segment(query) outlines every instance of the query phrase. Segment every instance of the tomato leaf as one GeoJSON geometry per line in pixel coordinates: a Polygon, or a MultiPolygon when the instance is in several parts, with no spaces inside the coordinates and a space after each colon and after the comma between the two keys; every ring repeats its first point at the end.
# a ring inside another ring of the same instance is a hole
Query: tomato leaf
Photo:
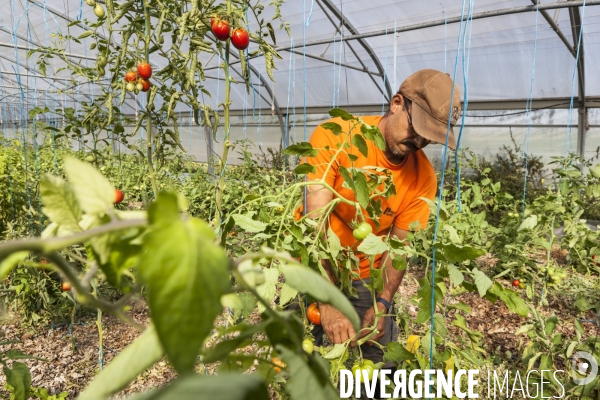
{"type": "MultiPolygon", "coordinates": [[[[485,296],[488,290],[492,285],[493,283],[489,277],[484,273],[480,271],[476,268],[473,268],[473,274],[474,282],[481,297],[485,296]]],[[[496,293],[491,292],[495,295],[496,293]]]]}
{"type": "Polygon", "coordinates": [[[370,233],[361,243],[357,248],[357,250],[367,255],[378,255],[388,250],[387,244],[383,242],[383,237],[378,236],[370,233]]]}
{"type": "Polygon", "coordinates": [[[5,366],[4,365],[3,370],[6,377],[6,383],[14,388],[12,389],[10,398],[16,400],[27,400],[29,397],[29,393],[31,385],[31,377],[29,369],[25,364],[18,362],[14,362],[11,369],[5,366]]]}
{"type": "Polygon", "coordinates": [[[142,279],[148,286],[149,304],[160,340],[170,360],[179,373],[192,371],[202,343],[213,328],[214,319],[222,310],[219,298],[229,290],[229,260],[223,249],[214,244],[215,235],[212,229],[204,222],[193,218],[185,222],[179,219],[180,211],[177,204],[177,195],[169,193],[160,193],[156,202],[151,204],[148,211],[150,224],[149,232],[144,237],[140,271],[142,279]]]}
{"type": "Polygon", "coordinates": [[[142,394],[129,398],[129,400],[170,400],[174,399],[181,400],[269,400],[269,395],[266,387],[262,379],[256,375],[246,375],[230,373],[223,373],[213,376],[202,376],[194,375],[182,377],[163,388],[147,393],[142,394]]]}
{"type": "Polygon", "coordinates": [[[263,232],[268,225],[260,221],[253,220],[249,215],[234,214],[230,216],[235,220],[235,223],[243,229],[248,232],[254,233],[263,232]]]}
{"type": "Polygon", "coordinates": [[[310,173],[314,173],[316,172],[316,168],[312,165],[308,163],[304,163],[299,165],[294,169],[294,173],[298,175],[304,175],[310,173]]]}
{"type": "Polygon", "coordinates": [[[321,124],[321,126],[323,129],[330,130],[334,135],[338,135],[342,133],[343,133],[342,128],[340,125],[334,122],[328,122],[321,124]]]}
{"type": "Polygon", "coordinates": [[[351,114],[344,110],[339,108],[334,108],[329,111],[329,115],[334,118],[339,117],[343,120],[348,121],[353,119],[355,118],[351,114]]]}
{"type": "Polygon", "coordinates": [[[318,150],[313,148],[313,146],[308,142],[301,142],[289,146],[283,150],[283,154],[287,155],[291,155],[303,157],[313,157],[318,154],[318,150]]]}
{"type": "Polygon", "coordinates": [[[280,296],[280,305],[282,306],[288,303],[297,296],[298,292],[297,290],[284,283],[281,287],[280,296]]]}
{"type": "Polygon", "coordinates": [[[368,148],[367,144],[362,135],[358,134],[356,134],[352,136],[352,142],[357,148],[364,157],[368,157],[368,148]]]}
{"type": "Polygon", "coordinates": [[[366,180],[365,175],[359,172],[354,175],[354,183],[355,187],[356,197],[360,204],[363,208],[367,208],[369,201],[369,189],[366,180]]]}
{"type": "Polygon", "coordinates": [[[466,245],[462,246],[457,244],[436,244],[436,257],[438,257],[442,260],[452,264],[460,263],[464,261],[474,259],[486,253],[485,250],[466,245]]]}
{"type": "Polygon", "coordinates": [[[319,301],[330,304],[347,317],[353,325],[354,329],[358,332],[360,324],[358,316],[349,300],[333,285],[321,275],[314,271],[308,268],[298,264],[286,263],[282,263],[281,268],[286,280],[285,283],[302,293],[308,294],[319,301]]]}
{"type": "Polygon", "coordinates": [[[536,215],[531,215],[523,220],[520,225],[517,231],[528,230],[530,230],[537,226],[538,220],[536,215]]]}
{"type": "Polygon", "coordinates": [[[464,276],[462,272],[455,266],[449,263],[447,267],[450,279],[450,280],[454,286],[459,286],[463,283],[464,279],[464,276]]]}
{"type": "Polygon", "coordinates": [[[106,178],[97,170],[89,164],[72,157],[66,157],[64,169],[81,208],[85,212],[91,214],[103,214],[109,209],[113,207],[114,194],[114,188],[106,178]]]}
{"type": "Polygon", "coordinates": [[[50,175],[45,175],[40,184],[40,193],[44,206],[42,209],[43,213],[52,221],[71,232],[75,233],[82,231],[78,223],[81,218],[82,213],[74,192],[71,186],[61,178],[50,175]]]}
{"type": "Polygon", "coordinates": [[[498,297],[502,301],[504,302],[508,309],[512,312],[516,313],[521,316],[526,317],[528,314],[528,309],[527,305],[523,299],[516,293],[511,290],[503,288],[500,284],[494,283],[489,289],[490,292],[498,297]]]}
{"type": "Polygon", "coordinates": [[[124,388],[145,370],[155,363],[164,355],[164,351],[161,345],[154,326],[150,326],[144,332],[107,364],[104,368],[92,381],[78,397],[79,400],[95,400],[101,398],[107,398],[113,394],[118,392],[124,388]]]}
{"type": "Polygon", "coordinates": [[[307,358],[300,356],[283,346],[279,345],[276,349],[281,354],[283,361],[289,366],[290,374],[286,386],[292,400],[303,400],[307,399],[316,400],[327,400],[339,397],[329,379],[329,372],[323,363],[319,361],[316,356],[311,355],[307,358]]]}
{"type": "Polygon", "coordinates": [[[401,361],[413,359],[414,355],[410,352],[401,344],[397,342],[391,342],[387,344],[387,348],[384,352],[384,356],[383,357],[384,361],[400,362],[401,361]]]}
{"type": "Polygon", "coordinates": [[[9,255],[5,259],[0,253],[0,280],[4,280],[9,274],[19,263],[23,261],[29,256],[30,252],[28,251],[19,251],[9,255]]]}

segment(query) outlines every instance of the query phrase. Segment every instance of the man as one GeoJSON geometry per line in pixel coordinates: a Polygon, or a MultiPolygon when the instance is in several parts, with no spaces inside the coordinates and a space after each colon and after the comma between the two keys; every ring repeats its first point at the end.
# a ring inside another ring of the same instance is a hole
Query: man
{"type": "MultiPolygon", "coordinates": [[[[390,101],[389,110],[383,117],[363,117],[364,122],[372,126],[378,126],[386,141],[386,148],[383,152],[371,142],[368,143],[368,156],[364,157],[355,147],[347,151],[359,157],[352,162],[343,151],[332,165],[324,181],[345,197],[354,201],[354,192],[342,186],[344,181],[338,170],[338,166],[362,168],[367,166],[388,168],[391,172],[397,194],[387,199],[383,199],[379,230],[375,232],[375,225],[369,220],[375,234],[381,236],[391,234],[401,240],[405,239],[411,223],[418,221],[421,227],[425,227],[430,213],[427,203],[419,198],[424,197],[433,200],[437,186],[435,171],[422,149],[432,142],[445,144],[448,133],[448,147],[455,149],[456,143],[452,127],[448,132],[448,119],[451,114],[451,127],[455,125],[460,111],[460,95],[458,87],[454,85],[449,75],[436,70],[426,69],[417,72],[407,78],[390,101]]],[[[349,298],[362,321],[362,328],[372,327],[376,315],[388,314],[395,294],[405,273],[392,268],[392,259],[385,253],[375,259],[375,269],[385,265],[383,292],[376,294],[376,310],[373,306],[372,296],[362,281],[368,281],[370,273],[370,263],[368,257],[363,257],[360,263],[360,280],[355,280],[353,286],[358,290],[359,298],[349,298]]],[[[313,331],[317,342],[321,342],[323,331],[335,345],[350,340],[353,347],[357,340],[372,332],[364,329],[357,335],[349,320],[329,304],[319,304],[322,325],[313,331]]],[[[309,180],[318,180],[322,178],[326,168],[344,135],[337,135],[319,126],[312,135],[310,142],[314,148],[321,149],[318,155],[307,160],[316,167],[316,173],[307,175],[309,180]]],[[[358,245],[349,222],[355,219],[356,208],[340,202],[327,222],[339,238],[342,246],[351,247],[358,245]]],[[[319,185],[308,186],[306,213],[310,218],[318,216],[317,210],[321,209],[334,199],[332,192],[319,185]]],[[[370,338],[384,346],[391,341],[397,340],[397,326],[390,316],[377,318],[376,334],[370,338]]],[[[361,346],[363,357],[377,363],[383,360],[383,352],[378,345],[361,346]]],[[[331,267],[328,262],[323,262],[331,281],[336,282],[331,267]]],[[[346,130],[348,123],[338,119],[333,119],[346,130]]]]}

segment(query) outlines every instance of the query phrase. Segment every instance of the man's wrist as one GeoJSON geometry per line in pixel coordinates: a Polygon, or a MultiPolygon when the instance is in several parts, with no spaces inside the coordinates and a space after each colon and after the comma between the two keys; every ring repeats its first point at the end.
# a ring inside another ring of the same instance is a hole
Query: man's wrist
{"type": "Polygon", "coordinates": [[[389,311],[390,310],[392,305],[391,304],[389,301],[381,297],[377,297],[376,300],[376,302],[381,304],[385,306],[387,311],[389,311]]]}

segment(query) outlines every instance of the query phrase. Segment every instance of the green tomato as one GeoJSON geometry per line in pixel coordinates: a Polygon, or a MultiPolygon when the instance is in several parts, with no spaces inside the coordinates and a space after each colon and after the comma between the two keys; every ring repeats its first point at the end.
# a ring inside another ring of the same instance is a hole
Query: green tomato
{"type": "Polygon", "coordinates": [[[370,224],[366,222],[362,222],[357,228],[353,230],[353,235],[356,240],[364,240],[371,232],[372,234],[372,228],[370,224]]]}
{"type": "Polygon", "coordinates": [[[314,344],[311,340],[307,339],[305,339],[304,341],[303,339],[302,346],[303,350],[309,354],[312,354],[314,350],[314,344]]]}
{"type": "Polygon", "coordinates": [[[91,163],[92,162],[96,161],[96,156],[93,154],[88,155],[85,159],[86,161],[91,163]]]}
{"type": "Polygon", "coordinates": [[[355,362],[353,366],[352,367],[352,373],[355,378],[356,376],[356,370],[360,370],[360,380],[362,383],[366,382],[363,380],[365,379],[363,371],[367,371],[367,376],[369,381],[370,380],[372,379],[375,368],[375,367],[374,363],[370,360],[363,360],[362,363],[359,361],[355,362]]]}

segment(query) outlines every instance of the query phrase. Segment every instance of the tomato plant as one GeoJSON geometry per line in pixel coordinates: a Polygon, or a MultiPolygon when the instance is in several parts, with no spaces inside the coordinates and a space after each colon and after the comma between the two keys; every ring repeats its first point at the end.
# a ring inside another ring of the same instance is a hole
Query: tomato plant
{"type": "Polygon", "coordinates": [[[128,71],[125,75],[125,81],[128,82],[135,82],[138,78],[136,72],[130,71],[128,71]]]}
{"type": "Polygon", "coordinates": [[[304,351],[310,354],[314,351],[314,343],[313,341],[309,339],[305,339],[302,343],[302,347],[304,351]]]}
{"type": "Polygon", "coordinates": [[[66,281],[63,281],[61,285],[61,289],[63,292],[70,291],[72,287],[70,282],[66,281]]]}
{"type": "Polygon", "coordinates": [[[512,286],[517,287],[519,287],[521,282],[520,281],[519,279],[514,279],[512,282],[512,286]]]}
{"type": "Polygon", "coordinates": [[[116,204],[118,204],[122,202],[124,198],[124,192],[120,190],[116,189],[113,203],[116,204]]]}
{"type": "Polygon", "coordinates": [[[373,377],[374,372],[375,368],[375,364],[370,360],[366,359],[361,361],[356,361],[352,366],[352,373],[355,378],[358,371],[360,375],[360,380],[363,384],[367,378],[370,381],[373,377]],[[365,377],[366,374],[366,379],[365,377]]]}

